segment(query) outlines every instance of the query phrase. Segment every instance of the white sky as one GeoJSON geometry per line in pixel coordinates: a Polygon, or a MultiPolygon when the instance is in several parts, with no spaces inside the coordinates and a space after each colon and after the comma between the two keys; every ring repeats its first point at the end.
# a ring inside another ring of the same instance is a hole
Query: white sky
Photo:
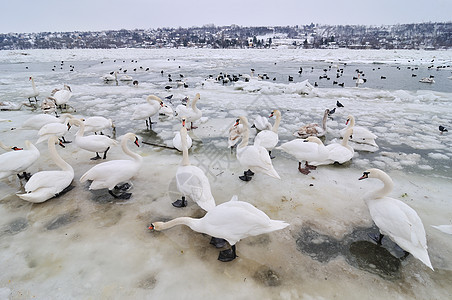
{"type": "Polygon", "coordinates": [[[164,27],[182,27],[199,26],[207,24],[224,25],[236,24],[243,26],[276,25],[303,25],[313,23],[336,25],[386,25],[427,22],[452,22],[452,0],[298,0],[248,0],[197,0],[67,0],[0,0],[0,33],[16,32],[69,31],[90,31],[126,29],[144,29],[164,27]]]}

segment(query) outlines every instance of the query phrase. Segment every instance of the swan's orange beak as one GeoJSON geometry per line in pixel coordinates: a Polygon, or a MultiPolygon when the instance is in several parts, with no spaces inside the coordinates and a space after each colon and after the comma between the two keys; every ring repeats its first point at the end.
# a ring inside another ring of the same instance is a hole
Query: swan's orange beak
{"type": "Polygon", "coordinates": [[[160,102],[161,107],[163,107],[164,106],[163,102],[160,102]]]}
{"type": "Polygon", "coordinates": [[[347,119],[346,123],[344,124],[348,125],[348,124],[350,120],[351,119],[347,119]]]}
{"type": "Polygon", "coordinates": [[[185,127],[185,120],[186,119],[182,120],[182,126],[185,127]]]}
{"type": "Polygon", "coordinates": [[[274,113],[272,112],[269,117],[270,118],[274,116],[274,113]]]}
{"type": "Polygon", "coordinates": [[[137,147],[141,147],[140,146],[138,142],[138,139],[137,136],[134,142],[134,143],[137,147]]]}
{"type": "Polygon", "coordinates": [[[233,125],[236,126],[238,125],[240,120],[238,119],[237,119],[235,124],[233,125]]]}
{"type": "Polygon", "coordinates": [[[150,230],[154,230],[154,225],[152,224],[147,228],[150,230]]]}
{"type": "Polygon", "coordinates": [[[369,172],[364,172],[363,175],[357,180],[367,179],[368,178],[369,172]]]}
{"type": "Polygon", "coordinates": [[[22,148],[21,148],[15,146],[11,148],[11,149],[15,151],[22,150],[24,149],[22,148]]]}

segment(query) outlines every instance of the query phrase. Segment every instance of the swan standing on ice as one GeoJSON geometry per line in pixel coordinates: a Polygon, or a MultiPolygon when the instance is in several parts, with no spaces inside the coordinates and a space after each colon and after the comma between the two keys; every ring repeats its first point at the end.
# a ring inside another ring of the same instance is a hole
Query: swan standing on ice
{"type": "Polygon", "coordinates": [[[268,152],[271,159],[275,158],[270,154],[273,149],[277,144],[279,140],[278,133],[278,129],[280,124],[281,118],[281,112],[278,110],[273,110],[270,115],[269,118],[273,117],[275,114],[276,118],[274,125],[273,125],[271,130],[263,130],[259,132],[256,136],[254,140],[254,145],[259,145],[265,148],[268,152]]]}
{"type": "Polygon", "coordinates": [[[62,109],[66,109],[67,108],[67,104],[70,99],[72,96],[72,92],[71,87],[65,84],[63,88],[64,89],[56,89],[52,91],[52,96],[55,100],[55,103],[58,108],[62,109]]]}
{"type": "Polygon", "coordinates": [[[237,200],[237,196],[233,196],[231,200],[214,207],[208,211],[204,217],[198,219],[187,217],[180,217],[167,222],[153,222],[148,229],[159,231],[171,228],[177,225],[185,225],[197,232],[224,239],[231,245],[231,249],[220,251],[218,260],[225,262],[231,261],[236,258],[236,243],[245,238],[275,231],[283,229],[289,225],[283,221],[275,220],[270,219],[266,214],[249,203],[237,200]]]}
{"type": "Polygon", "coordinates": [[[378,148],[378,146],[374,140],[378,137],[367,129],[367,128],[359,126],[355,126],[355,120],[353,116],[352,115],[348,115],[346,123],[347,127],[343,128],[340,132],[340,135],[345,138],[346,132],[349,128],[353,128],[353,135],[351,139],[350,138],[350,142],[353,142],[363,144],[367,144],[378,148]]]}
{"type": "Polygon", "coordinates": [[[17,175],[21,179],[23,178],[28,179],[32,176],[24,171],[28,168],[39,158],[40,154],[39,150],[29,141],[25,141],[26,149],[24,150],[13,151],[1,154],[0,157],[0,179],[6,178],[12,175],[17,175]],[[24,172],[21,174],[19,173],[24,172]]]}
{"type": "Polygon", "coordinates": [[[146,127],[150,130],[152,129],[152,124],[151,117],[157,114],[158,114],[160,107],[164,105],[163,104],[162,100],[158,97],[154,95],[151,95],[146,98],[147,103],[145,104],[137,105],[134,112],[132,116],[132,120],[140,120],[145,119],[146,123],[146,127]],[[149,120],[149,125],[148,123],[149,120]]]}
{"type": "Polygon", "coordinates": [[[38,101],[37,96],[39,96],[39,92],[36,87],[34,79],[31,75],[28,80],[32,82],[32,90],[27,96],[27,97],[31,105],[33,101],[32,102],[31,98],[34,98],[34,101],[36,105],[38,101]]]}
{"type": "Polygon", "coordinates": [[[247,171],[244,171],[244,175],[238,177],[244,181],[250,181],[255,172],[262,173],[275,178],[280,179],[280,177],[276,171],[273,167],[270,157],[266,149],[259,145],[248,145],[249,139],[249,125],[248,121],[246,117],[243,116],[236,120],[236,125],[243,124],[244,131],[242,136],[242,140],[237,148],[237,152],[236,156],[239,162],[247,171]]]}
{"type": "Polygon", "coordinates": [[[85,127],[84,123],[80,120],[76,119],[71,119],[69,124],[79,126],[79,129],[75,136],[75,143],[79,148],[96,153],[95,157],[91,158],[91,160],[96,160],[101,158],[98,153],[103,151],[103,159],[107,159],[106,158],[107,153],[111,146],[117,145],[118,142],[104,135],[96,135],[84,136],[84,131],[85,127]]]}
{"type": "Polygon", "coordinates": [[[131,193],[122,192],[120,195],[116,195],[112,190],[121,191],[131,186],[125,182],[128,181],[137,174],[142,164],[143,159],[140,155],[129,150],[127,146],[127,140],[134,141],[135,145],[139,147],[138,138],[134,133],[128,133],[122,137],[121,146],[124,153],[132,158],[132,160],[114,160],[101,163],[93,167],[80,177],[80,182],[82,183],[90,179],[92,182],[89,188],[91,190],[95,190],[107,188],[109,192],[113,197],[121,199],[130,199],[131,193]],[[120,186],[117,185],[121,183],[125,183],[120,186]]]}
{"type": "Polygon", "coordinates": [[[198,167],[190,164],[188,153],[187,136],[187,129],[183,126],[180,130],[181,141],[182,145],[183,158],[181,164],[178,168],[176,174],[176,181],[178,190],[183,194],[182,199],[172,203],[173,206],[178,207],[185,207],[187,204],[186,197],[188,197],[198,204],[203,209],[206,211],[210,211],[216,204],[211,192],[210,184],[208,179],[202,170],[198,167]]]}
{"type": "Polygon", "coordinates": [[[312,161],[323,161],[328,158],[329,152],[320,139],[316,137],[309,137],[305,140],[297,139],[287,142],[276,148],[285,152],[295,157],[299,161],[298,170],[302,173],[306,175],[310,173],[310,169],[316,170],[316,166],[310,165],[309,162],[312,161]],[[305,160],[305,168],[301,168],[301,162],[305,160]]]}
{"type": "Polygon", "coordinates": [[[316,123],[311,123],[303,126],[298,129],[293,135],[300,138],[307,138],[308,136],[312,136],[321,137],[325,135],[327,130],[327,128],[326,124],[329,112],[329,109],[326,109],[324,113],[323,119],[322,122],[322,126],[316,123]]]}
{"type": "Polygon", "coordinates": [[[35,203],[40,203],[57,196],[62,192],[69,187],[74,177],[74,171],[72,167],[60,157],[54,145],[59,142],[57,136],[51,136],[48,140],[48,150],[54,162],[62,170],[42,171],[34,174],[28,181],[25,186],[25,194],[17,194],[17,196],[24,200],[35,203]]]}
{"type": "Polygon", "coordinates": [[[354,149],[347,143],[351,137],[353,133],[353,128],[348,128],[341,144],[337,143],[333,143],[324,147],[328,150],[328,156],[326,160],[320,161],[315,161],[311,162],[311,165],[316,166],[321,165],[325,165],[337,163],[342,164],[352,159],[354,155],[354,149]]]}
{"type": "Polygon", "coordinates": [[[385,186],[364,196],[365,200],[370,212],[371,217],[380,231],[380,237],[373,239],[381,246],[381,241],[384,235],[386,235],[404,250],[411,254],[433,270],[428,254],[427,247],[426,234],[421,220],[415,210],[402,201],[386,196],[393,190],[393,181],[386,173],[378,169],[370,169],[365,171],[359,180],[370,178],[375,178],[381,180],[385,186]]]}
{"type": "Polygon", "coordinates": [[[200,99],[200,95],[198,92],[195,97],[191,103],[189,108],[188,105],[189,105],[187,102],[187,106],[179,105],[176,110],[179,118],[185,117],[186,118],[186,122],[190,122],[190,129],[195,129],[198,127],[193,126],[193,123],[198,120],[202,117],[202,112],[196,105],[197,101],[200,99]]]}
{"type": "Polygon", "coordinates": [[[115,132],[115,126],[112,120],[113,119],[108,119],[104,117],[100,116],[92,116],[94,117],[89,117],[83,120],[85,129],[85,132],[93,132],[96,134],[98,133],[103,134],[102,131],[103,130],[111,127],[113,132],[115,132]]]}
{"type": "MultiPolygon", "coordinates": [[[[175,135],[172,141],[173,142],[173,146],[179,151],[183,151],[183,146],[182,142],[181,135],[180,131],[176,132],[175,131],[175,135]]],[[[192,145],[192,141],[191,137],[187,134],[186,135],[186,142],[187,149],[190,149],[192,145]]],[[[186,120],[184,116],[182,119],[182,127],[186,128],[186,120]]]]}
{"type": "Polygon", "coordinates": [[[244,131],[244,127],[243,124],[238,124],[234,123],[234,124],[229,130],[228,144],[228,148],[233,148],[240,140],[242,136],[244,131]]]}
{"type": "Polygon", "coordinates": [[[48,139],[51,136],[57,136],[62,139],[63,143],[70,143],[70,141],[66,141],[64,137],[64,136],[71,127],[69,120],[71,119],[66,116],[64,119],[64,123],[49,123],[41,127],[41,128],[38,132],[39,137],[36,143],[37,144],[48,139]]]}

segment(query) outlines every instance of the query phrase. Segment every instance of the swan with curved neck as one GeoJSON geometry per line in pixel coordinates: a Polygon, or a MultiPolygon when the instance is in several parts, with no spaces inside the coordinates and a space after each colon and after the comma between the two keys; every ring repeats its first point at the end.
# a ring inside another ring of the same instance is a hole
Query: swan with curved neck
{"type": "Polygon", "coordinates": [[[296,131],[293,135],[300,138],[307,138],[308,136],[312,136],[321,137],[325,135],[327,131],[327,122],[328,114],[331,110],[327,109],[324,111],[324,115],[322,121],[322,126],[316,123],[311,123],[303,126],[296,131]]]}
{"type": "Polygon", "coordinates": [[[254,145],[259,145],[263,147],[268,151],[270,158],[275,158],[271,154],[272,149],[276,146],[279,140],[278,133],[279,126],[281,121],[281,112],[278,110],[273,110],[270,115],[269,118],[276,116],[276,119],[274,125],[273,125],[271,130],[263,130],[259,132],[256,136],[254,140],[254,145]]]}
{"type": "Polygon", "coordinates": [[[234,123],[229,130],[228,144],[228,148],[234,148],[234,147],[240,140],[244,131],[244,127],[243,124],[237,124],[237,125],[234,123]]]}
{"type": "MultiPolygon", "coordinates": [[[[182,144],[181,135],[180,131],[176,132],[175,131],[175,135],[172,141],[173,142],[173,146],[179,151],[182,151],[182,144]]],[[[191,137],[187,134],[186,136],[187,148],[190,149],[192,145],[192,141],[191,137]]],[[[182,119],[182,127],[185,127],[186,129],[186,119],[184,116],[182,119]]]]}
{"type": "Polygon", "coordinates": [[[25,194],[17,194],[17,196],[24,200],[35,203],[40,203],[57,196],[69,187],[74,177],[74,170],[67,162],[63,160],[56,150],[55,144],[60,142],[56,136],[51,136],[48,140],[48,150],[53,162],[62,170],[42,171],[34,174],[28,181],[25,186],[25,194]]]}
{"type": "Polygon", "coordinates": [[[323,161],[319,161],[311,162],[311,165],[315,166],[331,164],[337,163],[342,164],[352,159],[354,155],[354,150],[348,143],[349,139],[351,138],[353,133],[353,128],[348,129],[341,143],[333,143],[324,147],[328,150],[328,155],[327,159],[323,161]]]}
{"type": "Polygon", "coordinates": [[[182,198],[172,203],[174,207],[185,207],[187,204],[186,197],[188,197],[198,204],[204,210],[208,211],[215,207],[215,201],[212,195],[209,180],[202,170],[196,166],[191,165],[189,160],[187,140],[187,129],[183,126],[180,130],[183,157],[181,163],[176,172],[176,182],[178,190],[183,194],[182,198]]]}
{"type": "Polygon", "coordinates": [[[427,244],[425,230],[421,220],[416,211],[402,201],[387,196],[393,189],[394,184],[390,176],[381,170],[373,168],[365,171],[359,180],[370,178],[378,179],[383,182],[383,187],[380,188],[365,195],[364,198],[369,209],[370,215],[380,231],[380,236],[373,239],[381,245],[382,238],[386,235],[404,250],[412,255],[433,270],[429,257],[427,249],[427,244]]]}
{"type": "MultiPolygon", "coordinates": [[[[25,143],[26,150],[13,151],[1,154],[0,157],[0,179],[2,179],[16,174],[20,179],[23,178],[29,179],[31,175],[25,172],[26,168],[27,169],[39,158],[40,154],[39,150],[28,140],[25,143]],[[20,175],[21,171],[23,173],[20,175]]],[[[14,147],[9,150],[15,150],[14,147]]]]}
{"type": "Polygon", "coordinates": [[[347,130],[351,128],[353,128],[353,138],[349,140],[352,142],[363,144],[367,144],[369,145],[378,147],[378,146],[374,140],[378,137],[367,129],[367,128],[359,126],[355,126],[355,119],[352,115],[348,115],[346,123],[347,127],[346,127],[340,131],[341,136],[345,136],[347,130]]]}
{"type": "Polygon", "coordinates": [[[128,185],[117,185],[128,181],[137,174],[142,164],[143,158],[138,154],[131,151],[127,146],[127,141],[133,141],[139,148],[138,137],[133,133],[127,133],[122,137],[121,146],[124,153],[133,159],[131,160],[113,160],[99,164],[93,167],[81,176],[80,181],[82,183],[90,179],[92,182],[89,188],[90,190],[94,190],[107,188],[109,192],[113,197],[123,199],[129,199],[132,193],[126,193],[121,191],[128,185]],[[113,190],[122,192],[118,195],[112,192],[113,190]]]}
{"type": "Polygon", "coordinates": [[[64,138],[64,136],[71,127],[69,123],[70,119],[71,119],[71,115],[67,114],[63,114],[58,123],[49,123],[41,127],[38,132],[39,137],[36,143],[37,144],[48,139],[50,136],[54,136],[54,135],[59,137],[62,138],[63,142],[67,142],[64,138]]]}
{"type": "Polygon", "coordinates": [[[163,106],[163,100],[158,97],[154,95],[151,95],[146,98],[147,103],[145,104],[137,105],[132,117],[133,120],[140,120],[145,119],[146,122],[146,126],[148,129],[152,129],[152,124],[151,117],[158,114],[160,107],[163,106]]]}
{"type": "Polygon", "coordinates": [[[197,127],[192,125],[194,122],[198,120],[202,117],[202,112],[196,105],[199,99],[200,99],[200,95],[201,94],[197,93],[194,99],[190,103],[190,107],[186,107],[178,106],[178,115],[181,119],[181,117],[185,117],[187,122],[191,122],[190,129],[196,129],[197,127]]]}
{"type": "Polygon", "coordinates": [[[84,131],[85,127],[84,123],[80,120],[76,119],[72,119],[68,122],[72,125],[76,125],[79,126],[79,130],[77,132],[75,136],[75,143],[79,148],[96,153],[95,157],[91,158],[91,160],[96,160],[101,158],[98,153],[103,151],[103,159],[107,159],[106,158],[107,153],[111,146],[119,144],[116,141],[104,135],[96,135],[84,136],[84,131]]]}
{"type": "Polygon", "coordinates": [[[34,98],[35,105],[38,101],[37,96],[39,95],[39,91],[37,90],[33,76],[30,76],[29,79],[29,81],[31,81],[33,90],[27,97],[31,105],[33,101],[32,102],[31,98],[34,98]]]}
{"type": "Polygon", "coordinates": [[[250,181],[255,172],[262,173],[275,178],[280,179],[280,177],[276,171],[273,167],[270,157],[266,149],[259,145],[248,145],[249,139],[249,124],[247,118],[243,116],[236,120],[236,125],[243,124],[244,129],[241,142],[237,148],[237,152],[236,156],[240,164],[248,170],[244,172],[244,175],[239,177],[242,181],[250,181]]]}
{"type": "Polygon", "coordinates": [[[149,228],[151,230],[162,231],[178,225],[185,225],[191,228],[192,230],[212,236],[224,239],[231,245],[231,249],[221,251],[218,258],[221,261],[225,262],[230,261],[236,258],[236,251],[235,244],[246,237],[254,236],[282,229],[290,225],[282,221],[272,220],[266,214],[249,203],[237,200],[237,196],[233,196],[231,200],[214,207],[208,211],[204,217],[198,219],[187,217],[180,217],[167,222],[153,222],[149,228]]]}
{"type": "Polygon", "coordinates": [[[287,142],[276,148],[284,151],[289,154],[294,156],[299,162],[298,166],[298,170],[302,173],[306,175],[310,173],[310,169],[316,170],[316,166],[310,165],[309,162],[314,161],[323,161],[328,158],[329,152],[320,139],[316,137],[311,136],[305,140],[297,139],[287,142]],[[301,162],[305,160],[305,167],[301,169],[301,162]]]}

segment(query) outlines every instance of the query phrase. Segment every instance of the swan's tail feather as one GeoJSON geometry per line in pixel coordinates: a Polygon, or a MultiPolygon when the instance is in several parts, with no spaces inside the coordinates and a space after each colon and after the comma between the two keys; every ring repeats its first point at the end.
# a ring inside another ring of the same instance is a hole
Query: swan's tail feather
{"type": "Polygon", "coordinates": [[[284,222],[286,221],[276,220],[271,220],[271,226],[273,230],[280,230],[285,228],[291,224],[284,222]]]}

